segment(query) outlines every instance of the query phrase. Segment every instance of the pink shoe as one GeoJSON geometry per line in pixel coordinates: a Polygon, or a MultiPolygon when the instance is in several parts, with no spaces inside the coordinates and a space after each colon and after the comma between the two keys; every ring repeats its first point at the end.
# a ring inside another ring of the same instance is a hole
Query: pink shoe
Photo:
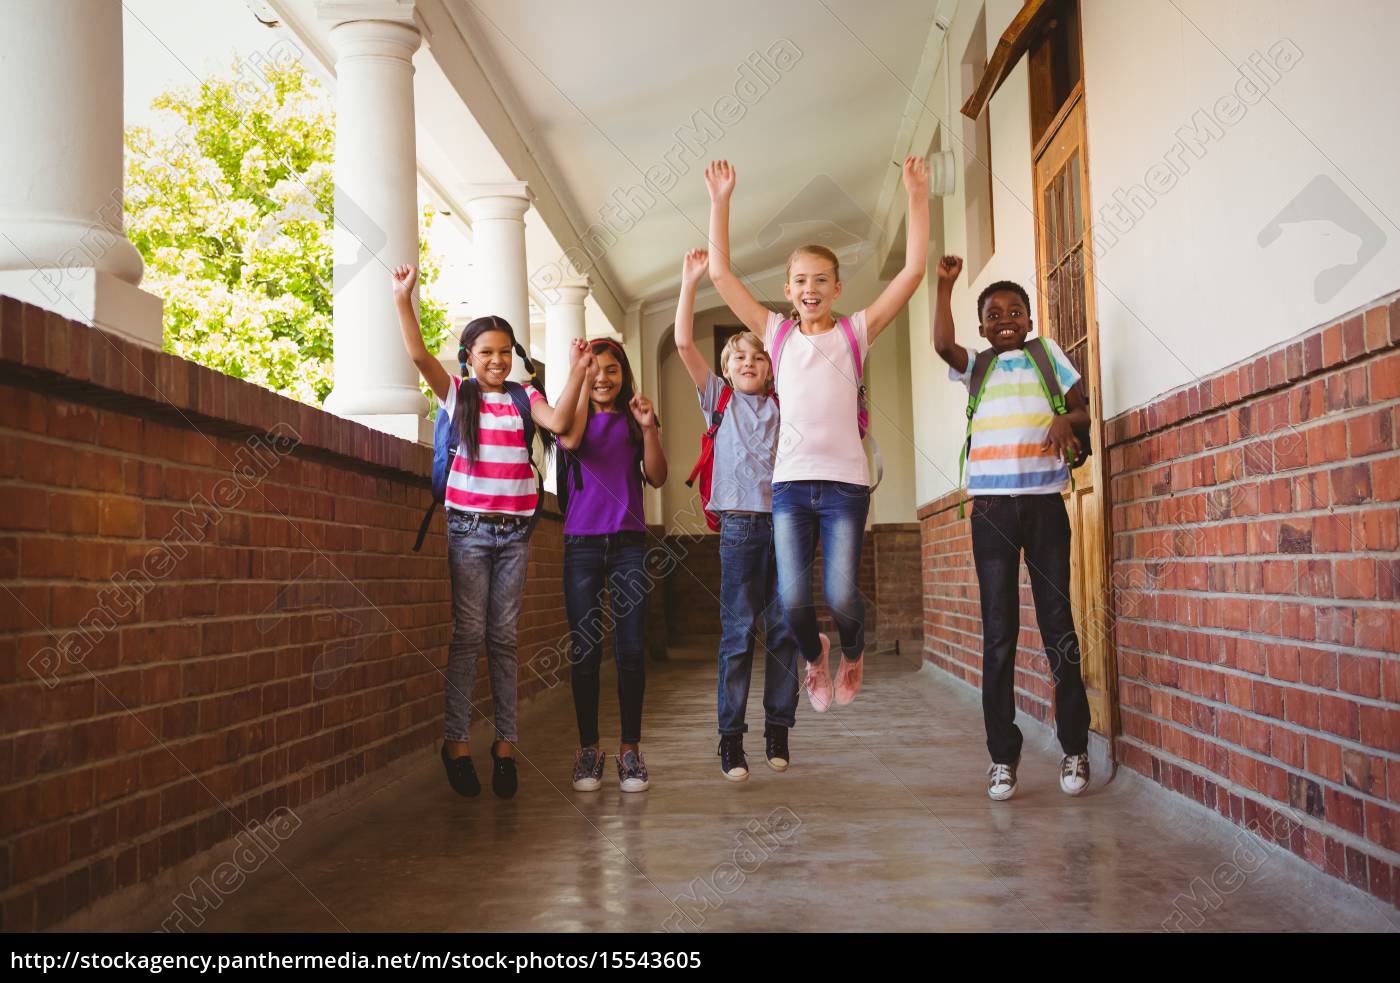
{"type": "Polygon", "coordinates": [[[860,690],[863,678],[863,657],[853,662],[842,655],[835,684],[835,700],[840,705],[847,705],[852,702],[860,690]]]}
{"type": "Polygon", "coordinates": [[[825,634],[819,634],[821,645],[821,655],[819,659],[807,664],[804,685],[812,707],[815,712],[825,712],[830,706],[833,696],[833,686],[828,666],[829,660],[830,641],[825,634]]]}

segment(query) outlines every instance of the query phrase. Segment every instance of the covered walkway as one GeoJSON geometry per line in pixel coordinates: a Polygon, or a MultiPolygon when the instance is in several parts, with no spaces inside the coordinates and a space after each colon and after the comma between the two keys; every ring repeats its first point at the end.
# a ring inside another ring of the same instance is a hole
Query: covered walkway
{"type": "MultiPolygon", "coordinates": [[[[1016,800],[998,805],[984,797],[980,711],[973,690],[894,655],[871,655],[865,690],[854,705],[819,717],[804,706],[793,739],[794,767],[780,776],[762,764],[761,726],[750,737],[751,779],[735,786],[720,779],[711,738],[715,680],[709,650],[697,646],[649,668],[646,748],[654,789],[638,796],[619,793],[611,761],[602,793],[573,793],[565,781],[576,732],[566,684],[542,695],[523,708],[522,791],[514,801],[460,800],[448,789],[434,755],[425,753],[407,775],[336,815],[310,819],[249,882],[203,916],[202,931],[654,931],[1009,930],[1397,930],[1394,911],[1127,770],[1075,801],[1059,793],[1048,731],[1031,721],[1016,800]]],[[[172,909],[151,907],[141,928],[156,928],[172,909]]],[[[616,719],[605,708],[603,734],[616,735],[616,719]]],[[[761,714],[756,684],[749,715],[761,714]]]]}

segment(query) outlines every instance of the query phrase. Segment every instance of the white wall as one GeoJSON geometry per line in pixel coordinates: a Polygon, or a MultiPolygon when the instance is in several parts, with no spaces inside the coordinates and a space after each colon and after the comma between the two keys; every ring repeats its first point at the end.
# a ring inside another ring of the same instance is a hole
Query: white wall
{"type": "MultiPolygon", "coordinates": [[[[1144,200],[1156,203],[1117,221],[1130,228],[1114,240],[1101,234],[1096,256],[1104,414],[1111,416],[1305,331],[1400,287],[1400,168],[1400,62],[1394,55],[1400,32],[1400,6],[1389,0],[1349,0],[1342,4],[1270,0],[1178,0],[1184,15],[1166,0],[1083,0],[1083,37],[1091,194],[1097,226],[1105,233],[1114,192],[1146,184],[1153,164],[1176,161],[1174,186],[1144,200]],[[1282,225],[1278,239],[1262,247],[1259,233],[1315,179],[1307,222],[1282,225]],[[1198,111],[1221,116],[1218,135],[1191,153],[1171,150],[1198,111]],[[1254,52],[1283,69],[1264,79],[1262,97],[1244,86],[1230,60],[1244,64],[1254,52]],[[1321,269],[1353,260],[1368,234],[1384,244],[1366,264],[1316,288],[1321,269]],[[1236,84],[1253,105],[1235,100],[1236,84]]],[[[993,103],[994,113],[1002,100],[1026,85],[1013,79],[993,103]]],[[[1151,178],[1172,183],[1171,173],[1158,167],[1151,178]]]]}
{"type": "MultiPolygon", "coordinates": [[[[1393,57],[1394,39],[1400,36],[1400,4],[1371,0],[1336,5],[1268,0],[1183,0],[1180,13],[1168,0],[1082,0],[1090,193],[1097,236],[1095,253],[1104,414],[1107,418],[1285,340],[1400,287],[1400,182],[1395,161],[1400,158],[1400,62],[1393,57]],[[1221,51],[1243,63],[1256,51],[1270,64],[1286,65],[1254,105],[1218,101],[1233,94],[1240,77],[1221,51]],[[1134,220],[1104,213],[1134,186],[1167,179],[1162,169],[1148,170],[1165,158],[1187,169],[1134,220]],[[1195,153],[1172,149],[1199,109],[1234,120],[1195,153]],[[1259,235],[1304,188],[1321,177],[1312,190],[1311,222],[1281,223],[1278,239],[1263,247],[1259,235]],[[1370,260],[1318,288],[1320,270],[1353,260],[1370,236],[1379,246],[1370,260]],[[1112,235],[1111,218],[1126,230],[1112,235]]],[[[986,283],[1003,278],[1021,282],[1036,301],[1034,227],[1027,65],[1024,58],[990,102],[996,246],[994,258],[976,280],[960,282],[952,297],[958,340],[977,347],[975,296],[986,283]]],[[[928,281],[910,305],[909,331],[917,453],[915,499],[926,504],[955,488],[966,396],[931,349],[928,281]]],[[[931,270],[941,252],[965,252],[964,188],[943,201],[945,242],[930,246],[931,270]]],[[[948,61],[959,64],[980,4],[962,2],[949,32],[948,61]]],[[[987,37],[991,48],[1021,5],[1013,0],[987,2],[987,37]]],[[[965,149],[943,131],[943,145],[962,157],[965,149]]],[[[953,114],[965,96],[954,84],[953,114]]]]}
{"type": "MultiPolygon", "coordinates": [[[[914,500],[921,505],[943,496],[957,487],[957,462],[965,431],[966,389],[948,380],[946,367],[931,348],[932,293],[930,286],[938,259],[945,253],[966,253],[966,190],[961,179],[969,147],[964,146],[957,108],[965,99],[958,77],[962,56],[981,6],[967,1],[960,3],[948,33],[948,48],[933,91],[944,93],[951,61],[953,73],[952,97],[933,107],[940,112],[950,100],[955,125],[939,129],[940,149],[952,150],[958,161],[959,185],[952,196],[931,201],[932,208],[942,208],[943,239],[930,245],[930,275],[909,305],[908,339],[912,372],[913,423],[916,447],[914,500]]],[[[953,291],[952,306],[958,341],[973,348],[986,346],[977,334],[976,296],[988,283],[1005,279],[1022,283],[1035,303],[1035,250],[1026,65],[1023,59],[990,103],[995,252],[976,279],[960,278],[953,291]]],[[[995,0],[986,4],[988,54],[1022,5],[1014,0],[995,0]]]]}

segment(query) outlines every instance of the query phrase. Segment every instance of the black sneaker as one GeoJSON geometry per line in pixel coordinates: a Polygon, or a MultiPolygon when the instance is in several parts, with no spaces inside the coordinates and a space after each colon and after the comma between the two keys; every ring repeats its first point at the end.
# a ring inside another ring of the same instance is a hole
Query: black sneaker
{"type": "Polygon", "coordinates": [[[765,750],[767,762],[773,769],[780,772],[784,771],[789,767],[790,759],[788,744],[788,728],[780,725],[770,725],[765,728],[765,750]]]}
{"type": "Polygon", "coordinates": [[[518,777],[516,764],[513,757],[496,757],[493,747],[493,763],[492,788],[495,795],[500,798],[507,799],[515,796],[518,786],[518,777]]]}
{"type": "Polygon", "coordinates": [[[449,782],[454,791],[465,797],[477,797],[481,791],[481,786],[469,755],[455,758],[449,757],[446,741],[441,748],[441,756],[449,782]]]}
{"type": "Polygon", "coordinates": [[[745,753],[743,749],[743,734],[721,734],[717,753],[721,760],[721,768],[724,775],[728,780],[736,782],[744,781],[749,777],[749,773],[745,753]]]}
{"type": "Polygon", "coordinates": [[[577,791],[594,791],[600,788],[606,754],[598,749],[590,747],[577,750],[572,777],[572,788],[577,791]]]}

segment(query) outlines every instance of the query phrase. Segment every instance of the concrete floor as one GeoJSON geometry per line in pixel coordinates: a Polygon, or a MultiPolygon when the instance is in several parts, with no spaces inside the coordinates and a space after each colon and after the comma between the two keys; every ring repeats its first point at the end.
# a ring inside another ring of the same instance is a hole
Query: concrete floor
{"type": "MultiPolygon", "coordinates": [[[[673,662],[649,666],[645,749],[654,784],[647,794],[620,794],[611,753],[601,793],[573,793],[568,781],[576,735],[567,684],[557,687],[523,710],[520,795],[512,801],[458,799],[446,785],[434,747],[408,775],[337,815],[307,823],[264,868],[208,915],[205,931],[819,931],[1150,930],[1162,928],[1198,876],[1207,879],[1244,841],[1262,861],[1216,908],[1177,922],[1195,931],[1398,930],[1400,915],[1193,805],[1127,772],[1074,801],[1056,787],[1057,752],[1044,728],[1029,724],[1017,798],[1004,804],[986,799],[980,705],[971,689],[892,655],[869,656],[865,689],[854,705],[816,716],[804,701],[792,736],[793,768],[779,775],[762,763],[761,686],[756,678],[750,706],[752,777],[740,785],[722,780],[715,755],[713,650],[673,651],[673,662]]],[[[604,681],[604,747],[618,737],[611,676],[604,681]]],[[[170,908],[151,908],[152,929],[170,908]]]]}

